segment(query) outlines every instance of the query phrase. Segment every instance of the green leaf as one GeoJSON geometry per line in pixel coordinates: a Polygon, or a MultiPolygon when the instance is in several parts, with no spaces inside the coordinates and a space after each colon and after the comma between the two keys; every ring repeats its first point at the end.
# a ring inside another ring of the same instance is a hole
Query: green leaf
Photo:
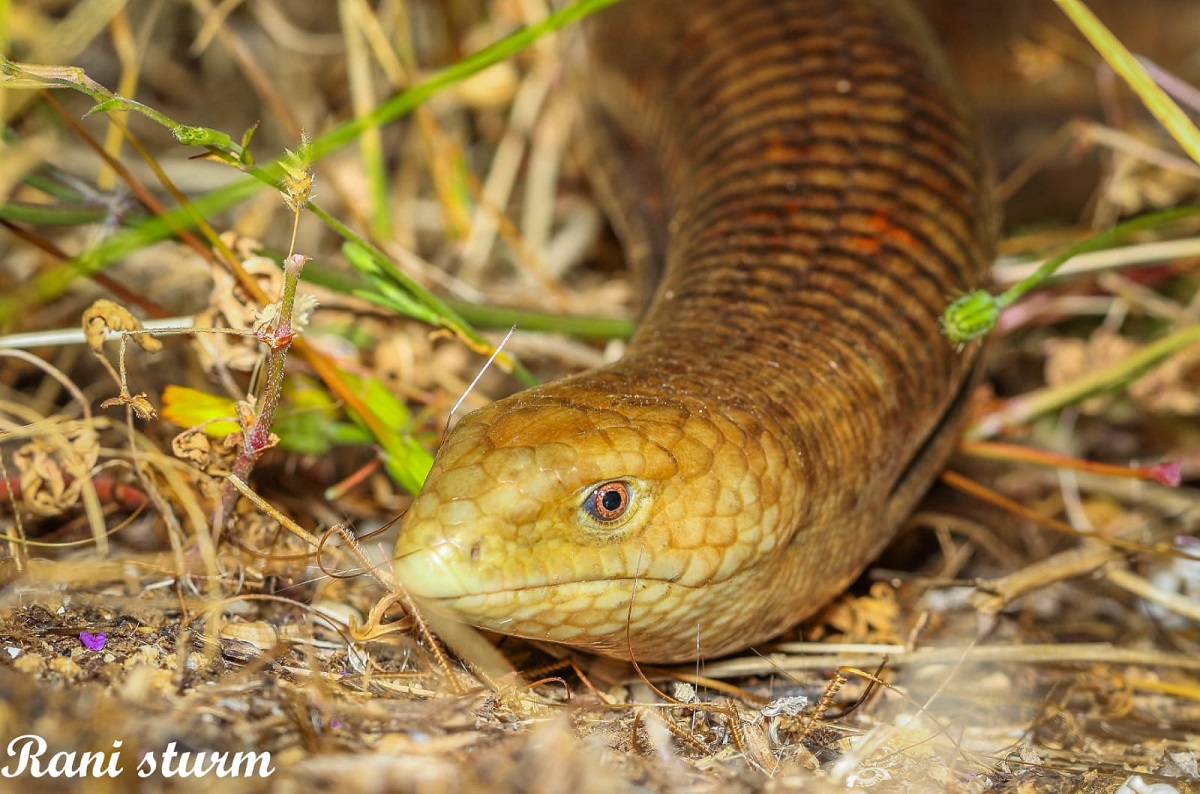
{"type": "Polygon", "coordinates": [[[85,117],[103,113],[124,111],[128,109],[128,103],[121,97],[112,97],[112,98],[100,101],[85,113],[85,117]]]}
{"type": "Polygon", "coordinates": [[[197,126],[180,125],[172,129],[172,134],[179,143],[189,146],[205,146],[228,152],[234,149],[231,137],[226,133],[206,127],[197,126]]]}
{"type": "Polygon", "coordinates": [[[391,270],[383,268],[371,252],[354,242],[346,242],[342,248],[343,252],[350,264],[372,282],[372,289],[366,290],[360,289],[354,290],[352,294],[363,299],[436,327],[440,327],[446,324],[441,316],[422,302],[423,297],[407,289],[408,284],[391,278],[391,270]]]}
{"type": "Polygon", "coordinates": [[[377,379],[357,376],[350,373],[343,373],[343,377],[359,393],[368,409],[386,426],[396,431],[385,439],[375,439],[381,446],[380,452],[389,475],[399,484],[411,493],[417,494],[432,465],[433,457],[412,435],[415,421],[407,406],[377,379]]]}

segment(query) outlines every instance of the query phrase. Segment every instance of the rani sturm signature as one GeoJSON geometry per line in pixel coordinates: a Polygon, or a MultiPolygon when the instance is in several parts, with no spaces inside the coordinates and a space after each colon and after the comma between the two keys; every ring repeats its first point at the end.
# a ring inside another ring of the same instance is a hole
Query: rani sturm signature
{"type": "MultiPolygon", "coordinates": [[[[12,778],[27,776],[38,778],[115,778],[122,775],[131,761],[122,756],[123,740],[113,740],[111,751],[71,752],[66,751],[50,752],[48,742],[37,734],[24,734],[11,739],[5,749],[4,766],[0,767],[0,776],[12,778]]],[[[275,772],[269,752],[179,751],[176,742],[170,742],[160,751],[141,751],[136,754],[136,766],[132,767],[139,778],[159,777],[170,778],[233,778],[268,777],[275,772]]]]}

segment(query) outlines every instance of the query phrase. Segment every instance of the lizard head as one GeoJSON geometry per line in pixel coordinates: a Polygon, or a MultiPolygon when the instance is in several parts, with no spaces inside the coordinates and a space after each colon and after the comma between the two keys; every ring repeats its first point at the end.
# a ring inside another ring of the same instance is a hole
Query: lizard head
{"type": "Polygon", "coordinates": [[[778,476],[767,471],[784,452],[747,414],[733,410],[716,411],[699,400],[584,385],[576,378],[512,396],[465,416],[446,438],[423,489],[404,518],[395,552],[396,572],[411,595],[447,606],[465,622],[503,633],[575,645],[608,655],[663,661],[703,653],[714,653],[753,641],[732,619],[752,597],[747,582],[771,575],[764,558],[791,536],[774,528],[788,511],[778,476]]]}

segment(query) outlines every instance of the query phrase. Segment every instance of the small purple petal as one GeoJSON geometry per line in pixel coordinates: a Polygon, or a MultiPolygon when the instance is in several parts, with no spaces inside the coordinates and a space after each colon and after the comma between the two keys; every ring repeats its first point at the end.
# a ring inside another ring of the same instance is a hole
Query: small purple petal
{"type": "Polygon", "coordinates": [[[335,717],[330,720],[329,727],[332,730],[336,730],[342,728],[342,722],[337,718],[335,717]]]}
{"type": "Polygon", "coordinates": [[[91,632],[84,631],[79,633],[79,638],[82,644],[90,650],[95,651],[103,650],[107,642],[107,638],[104,632],[91,633],[91,632]]]}

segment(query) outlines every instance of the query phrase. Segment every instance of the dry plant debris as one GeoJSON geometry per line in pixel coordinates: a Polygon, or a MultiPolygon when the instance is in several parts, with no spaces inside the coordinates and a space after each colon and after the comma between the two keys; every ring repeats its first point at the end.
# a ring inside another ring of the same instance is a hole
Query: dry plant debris
{"type": "MultiPolygon", "coordinates": [[[[0,774],[42,748],[40,790],[127,790],[149,775],[162,791],[221,785],[228,790],[754,791],[831,790],[1184,792],[1200,790],[1200,490],[1199,222],[1185,216],[1068,263],[1065,277],[999,314],[990,371],[962,457],[868,579],[793,634],[744,656],[670,669],[637,668],[473,632],[413,608],[390,574],[391,523],[422,478],[451,409],[513,321],[520,328],[466,400],[464,411],[527,382],[618,355],[632,300],[571,148],[573,111],[554,39],[533,37],[551,10],[538,0],[449,5],[425,0],[70,3],[35,0],[0,8],[5,63],[0,91],[0,321],[0,774]],[[516,54],[461,60],[515,32],[516,54]],[[259,189],[253,169],[286,191],[259,189]]],[[[1010,0],[1012,31],[954,3],[928,3],[939,23],[962,25],[960,48],[994,71],[962,74],[992,126],[1011,227],[997,275],[1002,286],[1117,219],[1195,201],[1200,174],[1049,4],[1010,0]],[[1092,118],[1038,128],[1047,100],[1092,118]],[[994,92],[995,73],[1022,87],[1024,106],[994,92]]],[[[1185,109],[1196,96],[1196,62],[1172,57],[1200,9],[1158,0],[1146,4],[1092,3],[1151,65],[1155,78],[1185,109]]]]}

